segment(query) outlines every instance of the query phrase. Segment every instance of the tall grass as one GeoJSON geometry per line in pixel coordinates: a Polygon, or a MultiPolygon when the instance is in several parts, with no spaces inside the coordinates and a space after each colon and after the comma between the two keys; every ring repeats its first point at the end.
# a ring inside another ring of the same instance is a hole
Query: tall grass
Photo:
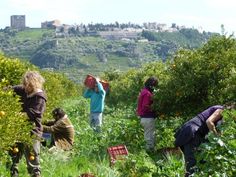
{"type": "MultiPolygon", "coordinates": [[[[41,147],[41,161],[42,177],[77,177],[85,173],[89,173],[94,175],[97,177],[165,177],[180,177],[184,175],[184,160],[181,153],[171,153],[160,151],[149,154],[145,152],[144,147],[143,132],[138,119],[132,114],[132,110],[126,107],[127,110],[107,107],[104,116],[104,124],[101,134],[95,134],[88,124],[89,110],[89,101],[81,97],[64,101],[61,106],[66,112],[73,123],[76,131],[75,142],[73,150],[68,152],[59,151],[55,152],[49,152],[47,147],[41,147]],[[110,159],[106,148],[117,144],[124,144],[127,146],[129,153],[128,157],[123,160],[117,161],[114,166],[110,167],[110,159]]],[[[158,135],[156,148],[158,149],[170,145],[173,140],[172,133],[169,129],[171,128],[170,124],[175,127],[180,122],[175,122],[175,118],[167,121],[163,120],[157,120],[158,125],[157,130],[158,135]]],[[[19,166],[20,177],[28,177],[25,160],[22,159],[19,166]]],[[[9,176],[9,169],[6,169],[5,165],[3,162],[0,166],[0,177],[5,177],[9,176]]],[[[203,171],[200,176],[208,176],[203,171]]],[[[213,167],[211,166],[206,168],[213,169],[213,167]]]]}

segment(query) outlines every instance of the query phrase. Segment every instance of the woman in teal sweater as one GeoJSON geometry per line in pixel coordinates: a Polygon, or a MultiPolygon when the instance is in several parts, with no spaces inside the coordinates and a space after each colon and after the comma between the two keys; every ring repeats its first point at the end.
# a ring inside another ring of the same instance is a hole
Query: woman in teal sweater
{"type": "Polygon", "coordinates": [[[90,98],[90,124],[91,128],[93,128],[95,132],[100,132],[102,123],[102,113],[104,109],[104,102],[106,93],[102,85],[97,78],[96,81],[95,87],[94,89],[88,88],[85,90],[84,95],[85,98],[90,98]]]}

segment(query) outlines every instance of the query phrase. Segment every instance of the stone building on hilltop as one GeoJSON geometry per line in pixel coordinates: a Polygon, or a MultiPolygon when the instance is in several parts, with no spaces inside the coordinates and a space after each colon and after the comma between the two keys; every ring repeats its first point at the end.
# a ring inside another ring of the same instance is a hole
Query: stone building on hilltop
{"type": "Polygon", "coordinates": [[[22,29],[26,28],[25,15],[12,15],[11,18],[11,28],[18,29],[22,29]]]}
{"type": "Polygon", "coordinates": [[[58,20],[55,20],[51,21],[46,21],[41,23],[41,28],[48,29],[55,29],[60,26],[61,26],[61,22],[58,20]]]}

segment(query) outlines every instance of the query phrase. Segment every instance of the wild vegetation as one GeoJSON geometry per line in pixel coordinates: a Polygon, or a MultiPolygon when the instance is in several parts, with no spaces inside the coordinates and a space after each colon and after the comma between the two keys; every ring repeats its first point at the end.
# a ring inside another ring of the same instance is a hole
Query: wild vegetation
{"type": "MultiPolygon", "coordinates": [[[[172,55],[180,48],[190,49],[197,48],[203,45],[213,34],[209,32],[200,33],[195,29],[184,29],[174,32],[158,32],[146,31],[140,32],[139,37],[135,40],[108,40],[96,35],[92,36],[84,34],[82,35],[75,35],[69,34],[63,37],[56,36],[54,30],[38,29],[27,29],[22,31],[18,31],[8,28],[1,31],[0,34],[0,49],[8,56],[13,56],[26,59],[40,68],[51,68],[68,73],[69,77],[76,81],[81,81],[85,73],[99,74],[105,70],[112,68],[118,69],[122,71],[126,71],[131,68],[139,67],[144,63],[152,61],[166,60],[168,56],[172,55]]],[[[89,30],[98,30],[102,27],[97,27],[93,25],[89,25],[89,30]]]]}
{"type": "MultiPolygon", "coordinates": [[[[180,50],[171,58],[164,62],[161,61],[149,63],[138,69],[132,69],[126,72],[122,72],[115,70],[109,72],[105,72],[101,77],[108,80],[111,86],[110,91],[106,98],[106,105],[104,115],[104,124],[101,134],[94,134],[88,123],[89,109],[89,101],[80,96],[83,90],[82,88],[78,88],[80,93],[77,97],[65,99],[57,97],[58,103],[65,110],[75,126],[76,132],[76,138],[74,147],[71,152],[62,152],[50,154],[47,148],[42,148],[41,158],[42,170],[43,176],[78,176],[83,173],[90,173],[100,177],[118,176],[123,177],[129,176],[134,177],[184,176],[184,163],[181,153],[175,154],[171,152],[163,153],[160,149],[167,147],[173,147],[174,131],[184,122],[206,107],[215,104],[223,104],[228,101],[235,101],[236,87],[235,88],[236,78],[235,70],[236,66],[236,42],[233,37],[219,36],[210,39],[205,45],[198,49],[192,50],[180,50]],[[144,149],[143,131],[139,123],[139,119],[135,114],[136,103],[138,94],[143,85],[144,81],[151,75],[155,76],[159,78],[159,86],[155,93],[155,100],[154,109],[159,113],[156,124],[157,134],[157,152],[153,154],[147,154],[144,149]],[[114,145],[124,144],[128,147],[129,154],[126,159],[118,161],[113,167],[109,167],[109,157],[106,151],[107,147],[114,146],[114,145]]],[[[217,137],[210,133],[208,137],[209,143],[201,145],[201,151],[196,154],[199,160],[206,159],[206,164],[198,164],[200,170],[194,174],[198,177],[206,176],[223,176],[232,177],[236,175],[235,163],[236,151],[236,111],[224,111],[225,122],[221,127],[217,127],[221,130],[221,136],[217,137]]],[[[0,134],[1,138],[9,137],[9,144],[14,136],[9,134],[13,131],[8,131],[8,127],[18,127],[22,122],[14,119],[19,110],[19,105],[14,101],[11,93],[0,91],[1,96],[7,101],[7,105],[2,101],[0,105],[0,109],[6,113],[0,117],[0,126],[6,130],[0,134]]],[[[17,83],[10,78],[19,78],[24,69],[17,70],[13,65],[19,62],[20,68],[28,66],[16,60],[10,60],[3,55],[1,61],[9,62],[9,75],[1,75],[2,83],[2,87],[7,83],[17,83]],[[13,75],[18,72],[20,74],[13,75]]],[[[58,85],[63,86],[66,78],[60,78],[50,81],[56,90],[58,85]]],[[[3,158],[0,158],[0,175],[7,176],[8,172],[5,168],[3,158]]],[[[54,91],[49,100],[56,94],[64,91],[61,87],[58,91],[54,91]]],[[[28,176],[24,168],[20,168],[20,173],[24,176],[28,176]]],[[[1,157],[8,155],[1,149],[1,157]]],[[[2,74],[5,67],[0,67],[2,74]]],[[[1,140],[0,148],[4,145],[1,140]]],[[[25,165],[22,160],[21,167],[25,165]]],[[[21,130],[26,134],[27,130],[21,130]]],[[[48,110],[52,110],[52,105],[48,110]]],[[[48,90],[49,93],[54,90],[48,90]]],[[[21,131],[23,137],[25,136],[21,131]]]]}

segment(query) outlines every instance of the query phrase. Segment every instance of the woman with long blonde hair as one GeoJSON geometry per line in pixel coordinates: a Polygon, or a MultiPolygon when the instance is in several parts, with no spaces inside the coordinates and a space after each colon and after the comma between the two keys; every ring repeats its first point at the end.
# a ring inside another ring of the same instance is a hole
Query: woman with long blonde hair
{"type": "Polygon", "coordinates": [[[32,145],[27,145],[23,143],[17,143],[16,146],[18,146],[19,151],[16,155],[12,156],[11,176],[18,176],[18,164],[23,154],[25,155],[27,165],[27,169],[29,173],[32,177],[40,177],[41,174],[39,158],[40,148],[40,141],[38,137],[41,137],[43,128],[41,122],[46,105],[46,96],[43,90],[43,85],[45,81],[43,77],[36,71],[28,71],[22,76],[22,85],[17,85],[12,87],[15,93],[20,96],[22,104],[22,112],[26,113],[30,123],[34,126],[31,132],[33,138],[33,147],[29,147],[32,145]]]}

